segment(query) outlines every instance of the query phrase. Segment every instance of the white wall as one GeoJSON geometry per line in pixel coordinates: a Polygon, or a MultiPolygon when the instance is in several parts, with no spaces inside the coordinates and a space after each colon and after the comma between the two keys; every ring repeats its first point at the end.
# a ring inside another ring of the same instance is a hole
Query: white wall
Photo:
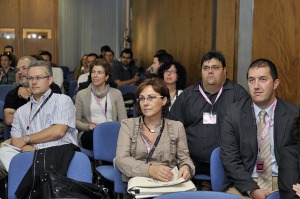
{"type": "Polygon", "coordinates": [[[82,55],[94,52],[100,55],[100,48],[104,45],[109,45],[115,53],[115,57],[118,58],[123,45],[123,38],[125,19],[125,1],[121,0],[59,0],[59,65],[63,65],[67,66],[72,70],[78,66],[82,55]]]}

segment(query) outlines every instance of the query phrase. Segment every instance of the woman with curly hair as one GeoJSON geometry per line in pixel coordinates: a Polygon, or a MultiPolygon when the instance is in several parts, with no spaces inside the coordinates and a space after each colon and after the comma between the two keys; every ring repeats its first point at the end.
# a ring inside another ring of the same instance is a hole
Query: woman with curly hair
{"type": "Polygon", "coordinates": [[[170,110],[176,99],[181,93],[185,87],[186,83],[186,72],[184,66],[183,66],[178,62],[170,62],[172,63],[167,63],[162,65],[159,69],[158,72],[158,76],[164,80],[169,90],[171,102],[171,106],[169,107],[169,111],[170,110]]]}

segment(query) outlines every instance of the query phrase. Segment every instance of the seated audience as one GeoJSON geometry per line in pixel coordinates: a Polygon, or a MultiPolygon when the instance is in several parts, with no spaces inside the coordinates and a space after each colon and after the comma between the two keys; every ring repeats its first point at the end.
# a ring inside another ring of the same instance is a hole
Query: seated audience
{"type": "Polygon", "coordinates": [[[6,45],[3,50],[3,51],[11,54],[12,60],[11,66],[14,67],[16,67],[18,60],[16,56],[14,54],[14,50],[13,46],[9,45],[6,45]]]}
{"type": "Polygon", "coordinates": [[[154,75],[157,75],[158,73],[159,68],[164,64],[168,64],[172,62],[173,62],[173,56],[170,54],[166,52],[162,51],[159,51],[154,55],[153,60],[153,64],[147,69],[146,70],[147,77],[150,77],[154,75]]]}
{"type": "Polygon", "coordinates": [[[299,198],[300,196],[300,116],[298,115],[295,121],[295,128],[297,132],[295,139],[298,143],[295,145],[291,145],[283,147],[280,155],[280,159],[278,171],[278,182],[280,197],[283,199],[290,199],[299,198]]]}
{"type": "Polygon", "coordinates": [[[127,118],[127,116],[124,102],[120,91],[114,88],[111,88],[107,81],[109,77],[110,69],[110,65],[106,62],[101,60],[97,60],[91,64],[90,72],[91,74],[91,81],[92,81],[88,87],[78,92],[75,103],[76,109],[76,126],[79,131],[81,131],[79,136],[82,146],[87,149],[93,150],[93,130],[98,124],[109,121],[114,121],[121,120],[127,118]]]}
{"type": "Polygon", "coordinates": [[[104,60],[110,64],[111,68],[112,68],[115,63],[119,61],[115,60],[114,53],[112,50],[108,50],[106,52],[105,51],[104,60]]]}
{"type": "Polygon", "coordinates": [[[64,92],[63,81],[64,81],[63,70],[55,65],[52,61],[52,56],[50,52],[46,51],[43,51],[38,54],[41,55],[43,57],[44,61],[48,62],[52,67],[53,75],[53,79],[54,83],[55,83],[59,86],[62,91],[63,92],[64,92]]]}
{"type": "Polygon", "coordinates": [[[110,50],[112,49],[107,45],[103,45],[105,46],[102,46],[100,50],[101,52],[101,54],[99,56],[100,59],[105,59],[105,53],[110,50]]]}
{"type": "MultiPolygon", "coordinates": [[[[87,56],[86,60],[87,64],[87,66],[90,72],[90,70],[91,65],[98,57],[96,53],[89,53],[87,56]]],[[[78,78],[78,83],[77,81],[78,86],[78,88],[80,84],[88,81],[88,76],[90,75],[89,71],[88,73],[81,74],[78,78]]]]}
{"type": "Polygon", "coordinates": [[[186,72],[184,67],[178,62],[170,62],[172,63],[167,63],[162,65],[158,70],[158,76],[164,80],[169,90],[171,102],[169,109],[170,110],[176,99],[181,93],[185,87],[186,81],[186,72]]]}
{"type": "Polygon", "coordinates": [[[0,54],[1,63],[0,74],[0,84],[13,84],[15,81],[15,69],[11,66],[12,62],[12,55],[10,53],[4,52],[0,54]]]}
{"type": "MultiPolygon", "coordinates": [[[[36,61],[36,59],[30,56],[25,56],[20,58],[16,67],[16,75],[19,81],[18,84],[15,88],[8,92],[5,99],[4,110],[4,116],[5,122],[7,125],[11,125],[13,121],[14,115],[17,109],[25,104],[29,101],[32,94],[31,90],[30,90],[28,81],[27,76],[27,72],[29,64],[36,61]]],[[[59,86],[52,82],[50,86],[51,90],[55,93],[61,94],[61,90],[60,90],[59,86]]]]}
{"type": "Polygon", "coordinates": [[[150,177],[162,181],[169,181],[173,178],[172,168],[177,166],[179,170],[179,176],[185,178],[183,179],[188,180],[194,175],[195,169],[194,165],[189,155],[186,136],[184,127],[181,122],[171,120],[163,118],[163,111],[167,110],[170,104],[170,97],[168,89],[164,81],[156,77],[145,79],[139,86],[136,92],[137,100],[137,111],[142,114],[140,117],[127,119],[121,121],[121,126],[118,139],[116,155],[116,164],[122,173],[122,179],[124,182],[128,182],[130,178],[138,176],[143,177],[150,177]]]}
{"type": "Polygon", "coordinates": [[[264,59],[257,59],[250,64],[247,74],[247,79],[249,91],[251,97],[232,104],[227,107],[222,123],[220,134],[220,147],[221,145],[220,155],[224,168],[226,178],[223,184],[223,190],[240,196],[246,198],[265,199],[274,191],[278,191],[278,164],[281,163],[280,155],[285,145],[292,145],[298,143],[294,136],[295,131],[294,126],[294,118],[299,114],[299,107],[295,105],[288,103],[276,97],[275,92],[280,83],[276,66],[270,60],[264,59]]]}
{"type": "Polygon", "coordinates": [[[78,80],[79,76],[83,74],[89,73],[89,67],[87,63],[87,54],[84,54],[81,59],[80,62],[80,66],[76,68],[74,73],[73,78],[74,80],[78,80]]]}
{"type": "MultiPolygon", "coordinates": [[[[29,151],[72,143],[77,146],[77,130],[75,124],[75,107],[71,99],[67,95],[53,93],[50,87],[53,81],[51,65],[44,61],[31,62],[28,68],[28,79],[29,87],[32,93],[31,100],[18,109],[14,115],[11,133],[11,145],[21,149],[23,151],[29,151]]],[[[0,147],[0,161],[4,164],[5,168],[0,166],[0,174],[6,174],[10,162],[14,155],[18,154],[19,152],[9,147],[0,147]]],[[[6,175],[1,175],[0,178],[1,179],[6,175]]]]}
{"type": "Polygon", "coordinates": [[[133,52],[130,50],[132,49],[124,49],[121,53],[121,63],[117,63],[113,66],[112,73],[112,78],[115,83],[117,86],[130,85],[136,85],[139,83],[140,79],[138,68],[134,65],[133,58],[133,52]]]}

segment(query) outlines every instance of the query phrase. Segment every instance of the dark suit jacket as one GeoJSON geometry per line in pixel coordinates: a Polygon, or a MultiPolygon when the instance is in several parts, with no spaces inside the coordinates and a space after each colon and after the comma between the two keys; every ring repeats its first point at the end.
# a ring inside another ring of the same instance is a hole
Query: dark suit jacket
{"type": "Polygon", "coordinates": [[[300,183],[300,144],[296,145],[294,145],[283,147],[283,148],[280,155],[279,170],[278,177],[278,183],[279,187],[280,197],[284,199],[290,199],[299,198],[295,193],[292,188],[293,184],[300,183]]]}
{"type": "MultiPolygon", "coordinates": [[[[229,106],[225,114],[221,130],[221,139],[220,146],[221,144],[220,156],[222,160],[226,177],[222,188],[226,191],[229,187],[233,186],[238,189],[241,193],[246,194],[247,191],[260,188],[251,176],[256,163],[257,155],[258,151],[256,119],[255,119],[252,99],[248,97],[248,99],[240,101],[229,106]]],[[[295,144],[293,125],[296,117],[299,111],[299,107],[288,103],[282,100],[277,98],[277,103],[274,116],[274,143],[275,157],[278,164],[280,157],[279,157],[282,146],[289,145],[295,144]]]]}

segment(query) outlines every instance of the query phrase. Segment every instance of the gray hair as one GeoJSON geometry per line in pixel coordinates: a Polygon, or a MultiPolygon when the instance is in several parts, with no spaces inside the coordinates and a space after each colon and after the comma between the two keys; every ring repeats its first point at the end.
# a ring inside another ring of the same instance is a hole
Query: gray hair
{"type": "Polygon", "coordinates": [[[36,61],[37,61],[34,57],[30,56],[24,56],[20,58],[19,61],[22,60],[28,60],[29,62],[30,63],[36,61]]]}
{"type": "Polygon", "coordinates": [[[30,68],[35,67],[45,67],[46,69],[46,73],[48,76],[52,76],[53,75],[52,71],[52,67],[51,66],[48,62],[40,60],[36,61],[34,61],[29,64],[28,70],[28,72],[30,68]]]}

